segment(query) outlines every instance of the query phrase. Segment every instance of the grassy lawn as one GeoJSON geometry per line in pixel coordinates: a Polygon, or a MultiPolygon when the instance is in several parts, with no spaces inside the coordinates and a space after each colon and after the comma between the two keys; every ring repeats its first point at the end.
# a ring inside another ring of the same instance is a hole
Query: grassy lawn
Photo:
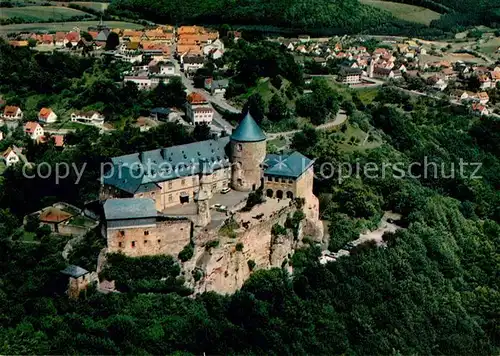
{"type": "Polygon", "coordinates": [[[0,18],[8,18],[17,17],[22,18],[26,20],[33,21],[43,21],[51,19],[59,20],[63,21],[74,16],[81,16],[88,15],[88,13],[78,10],[70,8],[57,6],[25,6],[27,7],[0,8],[0,18]]]}
{"type": "Polygon", "coordinates": [[[360,99],[365,105],[369,104],[374,100],[377,95],[378,91],[378,87],[374,87],[370,88],[363,88],[355,89],[360,99]]]}
{"type": "Polygon", "coordinates": [[[404,20],[418,23],[428,25],[434,20],[439,19],[441,15],[438,13],[429,9],[423,7],[400,3],[391,2],[378,0],[361,0],[360,3],[368,5],[390,12],[394,17],[404,20]]]}
{"type": "Polygon", "coordinates": [[[332,133],[338,137],[342,139],[337,141],[337,144],[340,150],[346,152],[351,152],[375,148],[381,145],[382,141],[378,135],[374,135],[374,133],[370,132],[368,137],[372,136],[372,140],[366,139],[368,134],[361,129],[348,124],[345,133],[332,133]]]}
{"type": "MultiPolygon", "coordinates": [[[[88,27],[92,26],[94,27],[98,25],[100,21],[79,21],[75,22],[65,22],[43,23],[14,24],[13,24],[0,27],[0,34],[3,34],[17,32],[37,32],[54,33],[57,31],[71,31],[74,27],[78,27],[82,30],[88,30],[88,27]]],[[[141,29],[144,27],[138,24],[120,21],[106,21],[105,24],[112,28],[133,29],[141,29]]]]}

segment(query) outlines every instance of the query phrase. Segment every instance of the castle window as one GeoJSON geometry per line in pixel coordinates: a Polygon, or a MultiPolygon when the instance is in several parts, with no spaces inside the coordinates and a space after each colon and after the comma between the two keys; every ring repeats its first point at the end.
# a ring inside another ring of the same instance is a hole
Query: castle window
{"type": "Polygon", "coordinates": [[[144,245],[147,245],[148,241],[149,240],[144,240],[144,245]]]}
{"type": "Polygon", "coordinates": [[[120,232],[119,232],[121,236],[125,236],[125,231],[124,230],[120,230],[120,232]]]}
{"type": "Polygon", "coordinates": [[[131,247],[134,248],[135,248],[135,244],[136,246],[135,241],[132,241],[131,243],[131,247]]]}
{"type": "Polygon", "coordinates": [[[281,181],[281,183],[286,183],[286,179],[284,178],[282,178],[281,181]]]}
{"type": "Polygon", "coordinates": [[[192,177],[193,186],[194,185],[196,184],[196,177],[192,177]]]}
{"type": "Polygon", "coordinates": [[[157,241],[159,245],[161,242],[161,240],[159,239],[157,241]]]}
{"type": "Polygon", "coordinates": [[[168,189],[172,189],[172,182],[169,182],[168,185],[168,189]]]}
{"type": "Polygon", "coordinates": [[[242,151],[242,145],[241,144],[237,144],[236,147],[236,148],[238,151],[242,151]]]}
{"type": "Polygon", "coordinates": [[[288,180],[289,185],[290,184],[293,184],[293,180],[289,179],[291,180],[288,180]]]}
{"type": "Polygon", "coordinates": [[[184,186],[186,182],[185,183],[185,179],[182,179],[181,181],[181,185],[184,186]]]}
{"type": "Polygon", "coordinates": [[[267,180],[271,182],[272,181],[272,177],[268,176],[267,178],[269,179],[267,180]]]}
{"type": "Polygon", "coordinates": [[[121,248],[123,247],[123,243],[121,242],[120,241],[118,245],[120,249],[121,248]]]}
{"type": "Polygon", "coordinates": [[[274,180],[275,182],[279,182],[279,178],[277,177],[275,177],[274,180]]]}
{"type": "Polygon", "coordinates": [[[149,235],[149,231],[145,230],[147,231],[144,231],[144,236],[148,236],[149,235]]]}
{"type": "Polygon", "coordinates": [[[172,202],[173,199],[172,194],[169,194],[168,197],[168,201],[171,202],[172,202]]]}

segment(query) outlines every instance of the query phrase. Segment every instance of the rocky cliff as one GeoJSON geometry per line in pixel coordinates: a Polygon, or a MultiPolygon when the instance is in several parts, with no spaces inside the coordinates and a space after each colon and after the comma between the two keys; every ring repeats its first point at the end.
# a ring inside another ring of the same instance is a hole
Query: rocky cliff
{"type": "Polygon", "coordinates": [[[304,213],[301,220],[292,227],[290,222],[298,208],[294,203],[280,207],[260,207],[247,213],[237,213],[223,225],[202,230],[195,233],[195,252],[193,258],[183,264],[184,275],[188,284],[198,293],[209,291],[215,291],[219,293],[232,293],[240,288],[254,270],[258,269],[276,267],[285,267],[291,269],[289,261],[295,250],[303,245],[302,238],[307,237],[313,241],[321,243],[323,238],[323,227],[320,221],[304,213]],[[273,230],[274,225],[278,225],[282,228],[273,230]]]}

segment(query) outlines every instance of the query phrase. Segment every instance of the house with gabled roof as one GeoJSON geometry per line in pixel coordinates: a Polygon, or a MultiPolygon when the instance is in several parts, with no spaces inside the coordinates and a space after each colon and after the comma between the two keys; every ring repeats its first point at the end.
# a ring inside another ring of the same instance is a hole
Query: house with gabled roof
{"type": "Polygon", "coordinates": [[[477,115],[478,116],[485,116],[489,115],[489,111],[486,107],[486,106],[480,103],[476,102],[474,103],[472,103],[471,109],[473,114],[477,115]]]}
{"type": "Polygon", "coordinates": [[[44,136],[44,131],[41,125],[37,122],[33,121],[28,121],[24,126],[24,131],[32,140],[37,141],[44,136]]]}
{"type": "Polygon", "coordinates": [[[7,105],[4,109],[3,113],[0,115],[0,119],[1,118],[5,120],[21,120],[23,117],[23,113],[19,107],[17,106],[11,106],[7,105]]]}
{"type": "Polygon", "coordinates": [[[186,115],[190,122],[195,125],[205,123],[210,124],[212,120],[214,115],[214,111],[205,96],[197,92],[193,92],[187,96],[186,111],[186,115]]]}
{"type": "Polygon", "coordinates": [[[53,123],[57,121],[57,116],[53,111],[51,108],[47,108],[43,107],[39,112],[38,117],[38,121],[41,123],[46,124],[53,123]]]}
{"type": "Polygon", "coordinates": [[[12,145],[12,146],[6,149],[2,154],[2,158],[4,161],[7,167],[14,165],[19,162],[25,164],[29,163],[26,157],[22,152],[22,149],[14,145],[12,145]]]}

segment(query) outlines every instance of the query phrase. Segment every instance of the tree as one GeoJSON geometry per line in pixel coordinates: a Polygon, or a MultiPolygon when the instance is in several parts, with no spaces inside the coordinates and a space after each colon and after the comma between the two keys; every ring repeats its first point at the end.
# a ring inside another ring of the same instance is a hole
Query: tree
{"type": "Polygon", "coordinates": [[[204,141],[210,139],[212,136],[210,129],[210,127],[205,123],[201,123],[203,124],[196,125],[193,131],[193,138],[197,141],[204,141]]]}
{"type": "Polygon", "coordinates": [[[266,109],[266,106],[264,101],[259,93],[255,93],[250,96],[247,101],[245,105],[244,104],[243,112],[249,112],[257,123],[260,124],[262,121],[264,117],[266,109]]]}
{"type": "Polygon", "coordinates": [[[91,34],[85,31],[81,31],[80,34],[81,37],[87,41],[92,41],[93,39],[91,34]]]}
{"type": "Polygon", "coordinates": [[[119,37],[117,33],[113,32],[110,32],[106,41],[106,44],[105,49],[108,50],[115,50],[116,48],[120,43],[119,37]]]}
{"type": "Polygon", "coordinates": [[[269,120],[276,122],[283,120],[289,119],[289,111],[284,100],[283,100],[279,94],[274,94],[269,104],[268,112],[267,116],[269,120]]]}

